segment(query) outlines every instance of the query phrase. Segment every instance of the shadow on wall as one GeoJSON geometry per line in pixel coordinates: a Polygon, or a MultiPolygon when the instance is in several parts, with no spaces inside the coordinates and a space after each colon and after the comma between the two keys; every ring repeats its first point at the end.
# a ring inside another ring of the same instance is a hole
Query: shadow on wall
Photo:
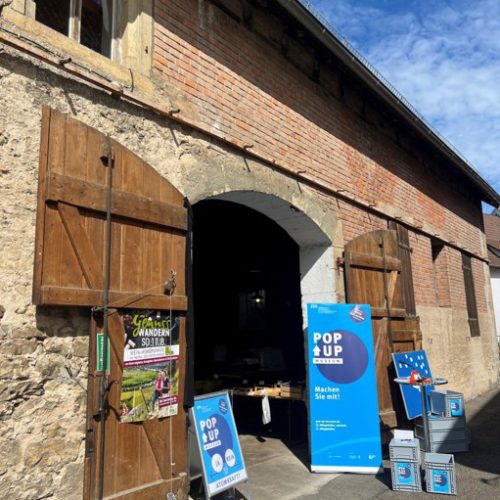
{"type": "Polygon", "coordinates": [[[89,308],[83,307],[49,306],[36,306],[36,328],[44,333],[49,337],[77,337],[88,336],[89,332],[91,314],[89,308]]]}

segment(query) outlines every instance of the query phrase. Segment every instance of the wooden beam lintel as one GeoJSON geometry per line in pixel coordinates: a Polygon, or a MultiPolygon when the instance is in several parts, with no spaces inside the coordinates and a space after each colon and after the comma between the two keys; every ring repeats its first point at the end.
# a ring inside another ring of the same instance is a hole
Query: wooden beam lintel
{"type": "MultiPolygon", "coordinates": [[[[139,195],[114,189],[112,193],[112,214],[118,216],[184,231],[187,231],[187,212],[185,208],[139,195]]],[[[45,197],[47,201],[62,202],[82,208],[99,212],[106,212],[106,186],[65,175],[51,172],[48,177],[48,184],[45,197]]]]}
{"type": "Polygon", "coordinates": [[[401,271],[401,261],[397,258],[386,256],[387,257],[378,256],[356,252],[349,252],[350,265],[353,267],[362,267],[370,269],[392,271],[401,271]]]}
{"type": "Polygon", "coordinates": [[[403,318],[407,315],[405,309],[399,308],[392,308],[388,309],[384,307],[371,307],[371,317],[377,317],[381,318],[386,317],[403,318]]]}
{"type": "MultiPolygon", "coordinates": [[[[187,297],[183,295],[174,295],[170,298],[170,296],[158,294],[146,294],[138,292],[120,292],[111,290],[109,296],[109,306],[115,308],[124,308],[155,309],[166,310],[170,309],[170,301],[171,299],[172,310],[179,311],[187,311],[187,297]]],[[[62,305],[85,306],[89,307],[96,306],[103,306],[103,290],[49,286],[41,286],[41,301],[39,305],[62,305]]]]}

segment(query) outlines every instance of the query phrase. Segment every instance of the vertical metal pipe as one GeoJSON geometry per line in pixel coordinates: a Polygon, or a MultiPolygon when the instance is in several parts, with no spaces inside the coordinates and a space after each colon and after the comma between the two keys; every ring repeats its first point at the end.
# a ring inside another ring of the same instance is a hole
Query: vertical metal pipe
{"type": "Polygon", "coordinates": [[[422,402],[422,417],[424,437],[425,448],[425,452],[430,454],[431,450],[430,441],[429,424],[428,420],[427,399],[427,395],[426,386],[422,383],[420,383],[421,396],[422,402]]]}
{"type": "Polygon", "coordinates": [[[108,319],[109,299],[110,277],[111,241],[111,215],[113,156],[110,141],[108,144],[107,158],[108,178],[106,196],[106,245],[105,268],[105,280],[103,294],[103,337],[101,381],[100,388],[100,434],[98,484],[98,500],[103,500],[104,467],[105,436],[108,384],[106,366],[108,351],[107,347],[108,343],[108,319]]]}

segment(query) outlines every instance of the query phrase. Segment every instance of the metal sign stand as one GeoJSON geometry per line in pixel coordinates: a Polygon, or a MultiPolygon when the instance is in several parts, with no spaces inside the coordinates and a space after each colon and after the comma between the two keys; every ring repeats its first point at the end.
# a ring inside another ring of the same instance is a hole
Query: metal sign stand
{"type": "Polygon", "coordinates": [[[410,380],[408,376],[403,378],[398,378],[394,379],[395,382],[400,384],[416,386],[419,387],[420,392],[421,396],[422,406],[422,418],[424,435],[425,449],[426,452],[430,452],[430,443],[429,424],[428,419],[427,396],[426,392],[425,387],[429,385],[440,385],[447,384],[448,380],[444,378],[425,379],[417,381],[413,383],[410,380]]]}
{"type": "Polygon", "coordinates": [[[194,432],[200,459],[202,481],[206,500],[210,500],[211,496],[221,493],[229,500],[235,500],[235,485],[244,483],[248,485],[248,478],[235,424],[229,395],[228,391],[221,391],[195,397],[194,406],[190,408],[189,416],[194,432]],[[205,462],[204,453],[204,443],[205,435],[202,440],[200,433],[202,432],[198,427],[197,414],[195,410],[197,404],[204,402],[210,406],[214,404],[214,401],[208,401],[219,398],[221,402],[227,401],[225,413],[228,413],[229,426],[231,427],[233,442],[232,448],[234,453],[240,459],[240,467],[236,472],[240,471],[244,477],[233,481],[217,491],[210,493],[209,482],[209,477],[207,473],[207,466],[210,466],[205,462]],[[225,496],[229,493],[230,497],[225,496]]]}

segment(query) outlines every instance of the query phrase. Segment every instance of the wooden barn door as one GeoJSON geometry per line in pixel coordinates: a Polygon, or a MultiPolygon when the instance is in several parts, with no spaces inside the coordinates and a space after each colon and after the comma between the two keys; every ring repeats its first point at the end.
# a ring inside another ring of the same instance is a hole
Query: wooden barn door
{"type": "Polygon", "coordinates": [[[421,337],[418,318],[414,313],[415,309],[413,289],[408,290],[408,286],[412,285],[409,257],[410,248],[398,236],[397,230],[381,230],[365,234],[349,242],[345,248],[345,262],[346,294],[348,303],[370,304],[374,337],[377,383],[380,417],[383,424],[392,428],[397,425],[396,411],[394,401],[399,400],[393,380],[393,376],[391,352],[408,351],[421,348],[421,337]]]}
{"type": "Polygon", "coordinates": [[[186,494],[187,450],[186,424],[183,406],[185,358],[185,316],[187,305],[184,276],[187,214],[182,195],[152,168],[124,147],[88,126],[48,108],[44,108],[40,160],[34,295],[35,304],[87,306],[96,308],[103,305],[106,245],[106,202],[108,169],[113,168],[112,192],[109,335],[111,347],[110,380],[109,405],[105,422],[99,419],[99,381],[101,374],[96,367],[96,335],[101,319],[98,314],[92,315],[88,377],[88,406],[87,410],[84,497],[90,499],[96,498],[98,485],[100,427],[105,424],[104,497],[116,499],[143,499],[164,498],[171,489],[182,497],[186,494]],[[179,403],[177,416],[138,423],[119,423],[119,402],[123,361],[124,331],[122,316],[126,309],[171,310],[180,315],[179,403]],[[171,278],[171,270],[176,271],[176,285],[172,296],[165,295],[164,283],[171,278]]]}

